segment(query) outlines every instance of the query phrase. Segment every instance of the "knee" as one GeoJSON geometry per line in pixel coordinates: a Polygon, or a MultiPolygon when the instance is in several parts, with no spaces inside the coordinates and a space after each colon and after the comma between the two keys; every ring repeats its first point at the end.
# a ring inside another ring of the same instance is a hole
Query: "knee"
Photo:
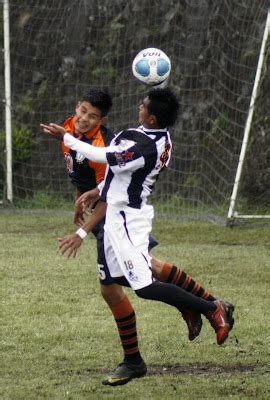
{"type": "Polygon", "coordinates": [[[141,298],[146,299],[147,292],[146,288],[141,288],[143,289],[135,290],[136,295],[141,298]]]}
{"type": "Polygon", "coordinates": [[[110,305],[114,305],[120,303],[123,299],[125,296],[125,294],[121,286],[117,285],[118,284],[106,285],[102,285],[101,283],[100,288],[101,294],[106,303],[110,306],[110,305]]]}
{"type": "Polygon", "coordinates": [[[164,263],[159,260],[153,256],[152,255],[151,263],[153,276],[157,279],[160,280],[161,275],[163,266],[164,263]]]}

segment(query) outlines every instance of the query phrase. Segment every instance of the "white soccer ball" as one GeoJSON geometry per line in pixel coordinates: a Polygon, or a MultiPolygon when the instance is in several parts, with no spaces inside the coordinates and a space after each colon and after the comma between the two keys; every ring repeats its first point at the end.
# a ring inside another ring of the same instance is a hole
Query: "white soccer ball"
{"type": "Polygon", "coordinates": [[[133,74],[139,81],[148,85],[158,85],[165,81],[169,77],[171,69],[171,63],[169,58],[162,50],[155,48],[148,48],[139,52],[134,59],[132,65],[132,70],[133,74]]]}

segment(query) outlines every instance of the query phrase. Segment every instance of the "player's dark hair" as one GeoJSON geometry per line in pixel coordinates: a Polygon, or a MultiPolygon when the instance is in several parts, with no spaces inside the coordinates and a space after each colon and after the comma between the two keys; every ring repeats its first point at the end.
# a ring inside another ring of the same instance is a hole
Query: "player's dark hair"
{"type": "Polygon", "coordinates": [[[106,116],[110,110],[112,106],[112,99],[107,89],[105,88],[93,88],[95,89],[91,89],[86,93],[82,96],[81,101],[85,101],[89,103],[94,107],[98,108],[101,112],[102,117],[106,116]]]}
{"type": "Polygon", "coordinates": [[[156,117],[158,124],[160,128],[165,128],[174,125],[177,119],[178,115],[179,107],[179,103],[177,98],[173,91],[169,88],[153,88],[148,93],[149,103],[148,108],[148,112],[156,117]]]}

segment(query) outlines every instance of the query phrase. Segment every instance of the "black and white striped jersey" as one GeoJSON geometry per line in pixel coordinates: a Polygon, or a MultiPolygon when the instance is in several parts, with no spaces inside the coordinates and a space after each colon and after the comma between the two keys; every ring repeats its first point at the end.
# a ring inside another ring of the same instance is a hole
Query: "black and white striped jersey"
{"type": "Polygon", "coordinates": [[[139,209],[146,203],[148,197],[152,191],[155,184],[162,169],[168,165],[170,158],[172,145],[169,133],[167,129],[147,129],[141,126],[139,128],[124,130],[117,134],[110,144],[106,149],[106,155],[109,166],[107,169],[104,186],[101,195],[102,199],[109,204],[121,207],[128,206],[139,209]]]}

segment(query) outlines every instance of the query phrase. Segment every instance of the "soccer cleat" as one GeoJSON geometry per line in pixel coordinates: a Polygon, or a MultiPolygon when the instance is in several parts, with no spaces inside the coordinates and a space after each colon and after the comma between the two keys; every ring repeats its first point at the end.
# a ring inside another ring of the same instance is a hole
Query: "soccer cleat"
{"type": "Polygon", "coordinates": [[[233,305],[227,301],[224,301],[224,306],[225,304],[227,314],[228,322],[230,326],[230,329],[231,331],[234,325],[234,320],[233,315],[234,309],[234,305],[233,305]]]}
{"type": "Polygon", "coordinates": [[[147,372],[147,367],[143,360],[139,365],[137,365],[127,362],[123,361],[125,362],[120,363],[112,373],[105,377],[103,381],[102,382],[103,385],[108,385],[112,386],[123,385],[127,383],[131,380],[135,378],[139,378],[144,376],[147,372]]]}
{"type": "Polygon", "coordinates": [[[214,329],[216,333],[216,338],[218,346],[219,345],[223,344],[227,338],[229,334],[229,331],[232,329],[230,323],[231,323],[233,327],[232,316],[233,309],[228,307],[228,303],[218,300],[214,301],[214,303],[217,307],[215,311],[211,311],[205,314],[206,317],[209,321],[211,325],[214,329]]]}
{"type": "Polygon", "coordinates": [[[201,315],[199,312],[192,310],[185,310],[181,312],[183,318],[186,322],[188,329],[188,337],[190,341],[192,341],[200,334],[202,326],[202,320],[201,315]]]}

